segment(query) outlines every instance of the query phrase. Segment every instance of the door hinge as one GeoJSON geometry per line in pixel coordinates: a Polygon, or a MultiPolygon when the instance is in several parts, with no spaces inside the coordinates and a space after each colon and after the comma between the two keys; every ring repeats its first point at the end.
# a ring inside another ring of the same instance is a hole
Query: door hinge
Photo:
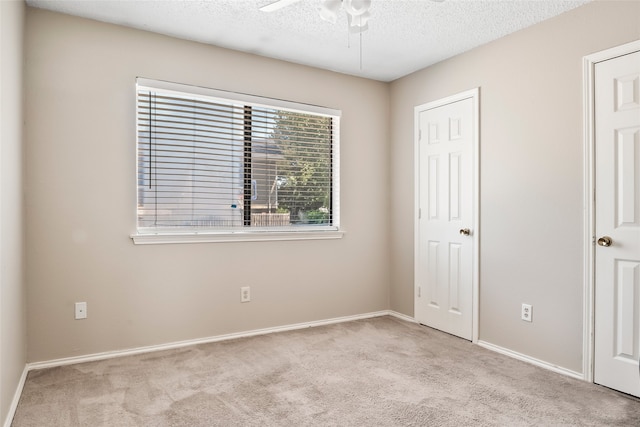
{"type": "Polygon", "coordinates": [[[421,288],[420,285],[417,289],[417,297],[421,297],[421,288]]]}
{"type": "Polygon", "coordinates": [[[418,215],[418,219],[421,219],[421,208],[419,208],[418,215]]]}
{"type": "Polygon", "coordinates": [[[422,137],[422,132],[421,127],[418,132],[418,140],[421,141],[422,137]]]}

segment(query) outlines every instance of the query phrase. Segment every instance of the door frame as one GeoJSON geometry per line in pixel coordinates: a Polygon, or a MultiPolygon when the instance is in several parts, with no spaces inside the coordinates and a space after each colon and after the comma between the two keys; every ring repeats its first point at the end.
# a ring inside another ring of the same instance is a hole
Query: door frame
{"type": "Polygon", "coordinates": [[[640,39],[632,42],[591,54],[583,57],[583,98],[584,130],[583,134],[584,142],[584,175],[583,179],[584,197],[584,229],[583,238],[584,270],[583,315],[583,379],[590,382],[594,382],[594,363],[595,341],[594,333],[595,323],[595,202],[595,104],[595,67],[598,63],[635,52],[640,50],[640,39]]]}
{"type": "Polygon", "coordinates": [[[480,254],[479,250],[480,234],[480,115],[479,110],[480,87],[472,89],[414,107],[414,313],[417,300],[418,292],[419,238],[419,231],[420,159],[419,113],[424,111],[467,99],[472,99],[473,109],[473,127],[474,135],[472,143],[473,163],[474,170],[473,175],[474,182],[472,192],[474,211],[471,227],[473,231],[472,288],[472,342],[477,344],[479,337],[479,264],[480,254]]]}

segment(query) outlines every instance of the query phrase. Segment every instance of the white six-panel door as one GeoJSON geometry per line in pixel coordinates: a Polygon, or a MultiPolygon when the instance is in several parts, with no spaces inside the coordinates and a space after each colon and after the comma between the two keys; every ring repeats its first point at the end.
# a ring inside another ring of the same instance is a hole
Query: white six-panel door
{"type": "Polygon", "coordinates": [[[640,51],[595,64],[595,224],[596,241],[595,252],[595,271],[594,382],[640,397],[639,359],[640,355],[640,51]]]}
{"type": "Polygon", "coordinates": [[[476,237],[474,204],[475,168],[474,146],[477,137],[475,121],[475,98],[469,97],[442,105],[432,103],[416,108],[417,203],[415,281],[416,288],[415,317],[418,322],[469,340],[473,339],[474,275],[474,241],[476,237]]]}

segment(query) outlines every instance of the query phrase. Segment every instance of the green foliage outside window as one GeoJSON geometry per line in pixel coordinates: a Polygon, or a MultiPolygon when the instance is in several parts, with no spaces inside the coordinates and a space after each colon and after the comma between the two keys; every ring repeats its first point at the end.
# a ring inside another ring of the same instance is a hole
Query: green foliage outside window
{"type": "Polygon", "coordinates": [[[278,161],[277,174],[281,177],[278,192],[278,211],[290,212],[293,223],[330,224],[331,188],[331,119],[317,116],[280,110],[276,116],[274,127],[270,137],[282,152],[283,158],[278,161]]]}

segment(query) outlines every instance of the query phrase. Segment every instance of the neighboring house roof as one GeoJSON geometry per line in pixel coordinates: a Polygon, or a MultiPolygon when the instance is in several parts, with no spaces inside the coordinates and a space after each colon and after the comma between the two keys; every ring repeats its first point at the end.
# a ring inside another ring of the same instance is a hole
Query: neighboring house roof
{"type": "Polygon", "coordinates": [[[284,157],[283,153],[279,146],[272,140],[258,139],[252,139],[252,155],[256,157],[267,157],[275,159],[280,159],[284,157]]]}

